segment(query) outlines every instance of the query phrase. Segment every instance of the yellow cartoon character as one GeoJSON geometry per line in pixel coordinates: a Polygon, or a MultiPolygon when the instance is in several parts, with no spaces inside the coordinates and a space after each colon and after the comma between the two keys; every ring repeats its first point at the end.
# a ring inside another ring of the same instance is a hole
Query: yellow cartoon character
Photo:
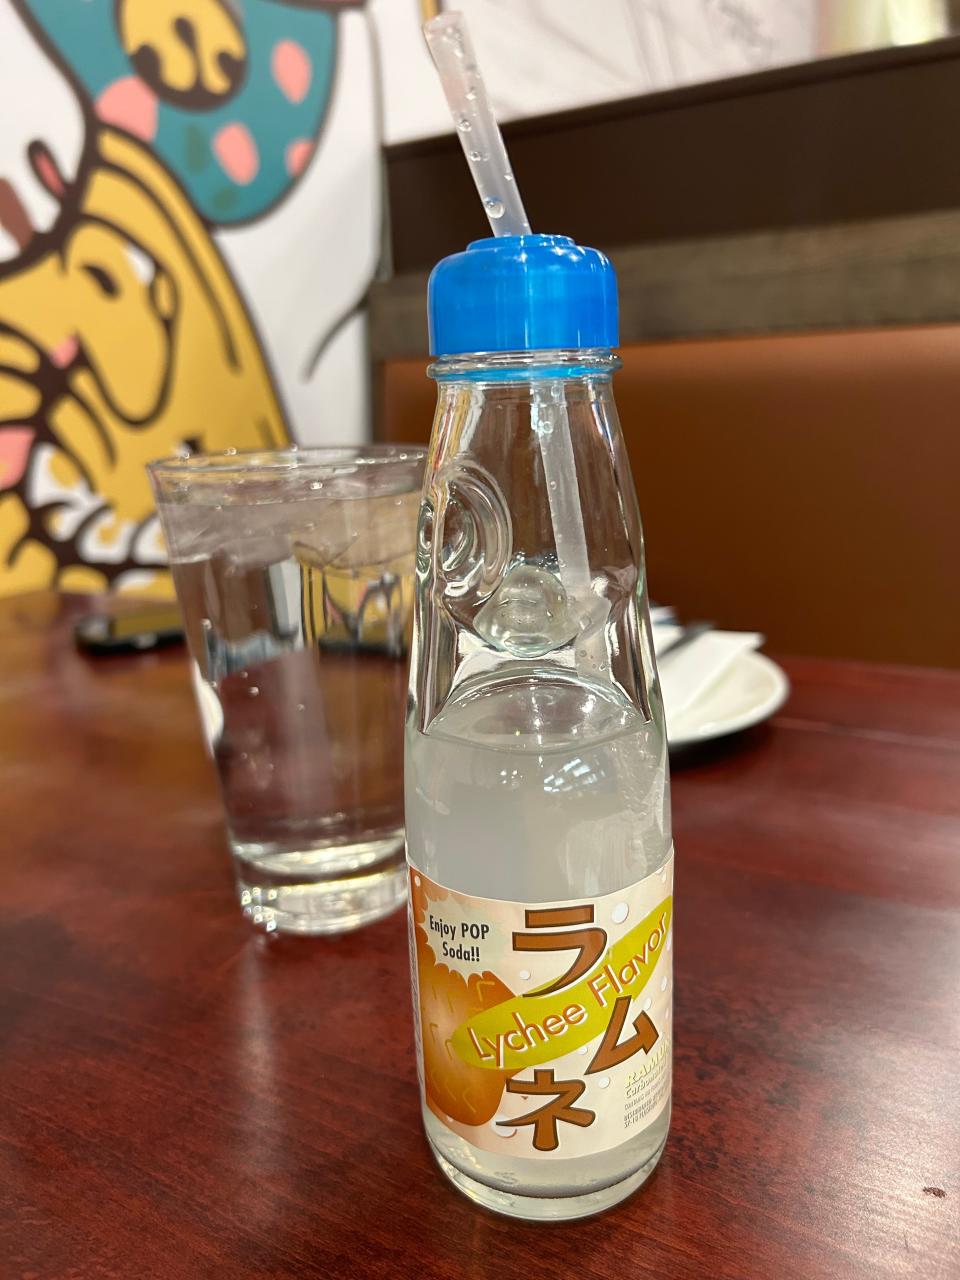
{"type": "Polygon", "coordinates": [[[246,43],[240,23],[227,0],[195,0],[188,6],[181,0],[116,0],[116,21],[121,45],[145,85],[159,96],[179,105],[206,108],[218,105],[231,96],[242,82],[246,71],[246,43]]]}
{"type": "MultiPolygon", "coordinates": [[[[220,256],[178,185],[152,153],[128,135],[100,128],[73,216],[50,247],[0,277],[0,593],[53,585],[69,589],[150,589],[164,584],[156,569],[165,559],[143,464],[185,446],[201,450],[275,445],[286,440],[284,422],[256,337],[220,256]]],[[[53,195],[68,203],[56,165],[49,155],[39,155],[35,166],[53,195]]]]}

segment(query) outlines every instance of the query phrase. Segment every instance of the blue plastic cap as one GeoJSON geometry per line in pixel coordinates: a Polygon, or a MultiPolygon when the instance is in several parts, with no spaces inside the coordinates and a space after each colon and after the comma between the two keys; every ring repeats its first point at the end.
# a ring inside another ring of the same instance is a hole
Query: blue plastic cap
{"type": "Polygon", "coordinates": [[[533,235],[516,237],[486,238],[471,243],[466,251],[442,259],[431,273],[428,289],[429,348],[434,356],[484,352],[617,347],[618,341],[618,304],[616,276],[611,262],[597,250],[576,245],[568,236],[533,235]]]}

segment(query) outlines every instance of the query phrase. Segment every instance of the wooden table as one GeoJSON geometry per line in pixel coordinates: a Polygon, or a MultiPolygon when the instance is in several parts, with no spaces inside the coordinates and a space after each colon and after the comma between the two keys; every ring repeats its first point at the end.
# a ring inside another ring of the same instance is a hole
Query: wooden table
{"type": "Polygon", "coordinates": [[[419,1127],[403,917],[336,941],[275,940],[252,934],[235,907],[213,776],[202,752],[182,654],[96,661],[74,654],[64,608],[50,595],[0,602],[0,885],[0,1275],[32,1280],[310,1277],[399,1280],[556,1280],[960,1276],[960,675],[804,660],[786,662],[795,695],[771,726],[703,754],[675,772],[678,899],[675,1112],[666,1155],[646,1189],[608,1215],[576,1224],[537,1227],[494,1217],[461,1198],[435,1171],[419,1127]]]}

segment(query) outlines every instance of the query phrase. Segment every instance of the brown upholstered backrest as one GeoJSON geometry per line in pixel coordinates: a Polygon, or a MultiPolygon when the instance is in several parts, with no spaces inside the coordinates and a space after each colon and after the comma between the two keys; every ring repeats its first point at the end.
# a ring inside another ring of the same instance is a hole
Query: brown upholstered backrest
{"type": "MultiPolygon", "coordinates": [[[[624,349],[617,396],[644,519],[651,590],[657,599],[674,603],[685,617],[708,617],[723,625],[762,630],[775,651],[960,667],[960,607],[957,566],[960,549],[960,325],[639,345],[624,349]]],[[[435,395],[419,361],[395,361],[381,370],[379,434],[386,439],[423,440],[428,434],[435,395]]]]}

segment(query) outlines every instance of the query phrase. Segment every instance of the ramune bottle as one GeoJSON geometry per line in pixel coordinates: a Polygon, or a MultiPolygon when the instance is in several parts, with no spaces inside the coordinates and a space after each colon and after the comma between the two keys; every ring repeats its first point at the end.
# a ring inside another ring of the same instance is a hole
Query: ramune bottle
{"type": "Polygon", "coordinates": [[[531,1219],[571,1219],[609,1207],[642,1185],[663,1150],[670,1117],[673,875],[666,737],[649,627],[640,518],[612,392],[618,334],[615,271],[603,255],[561,236],[525,235],[480,240],[436,266],[429,289],[431,347],[438,400],[419,522],[414,652],[406,743],[406,814],[416,1031],[425,1131],[441,1169],[464,1193],[494,1210],[531,1219]]]}

